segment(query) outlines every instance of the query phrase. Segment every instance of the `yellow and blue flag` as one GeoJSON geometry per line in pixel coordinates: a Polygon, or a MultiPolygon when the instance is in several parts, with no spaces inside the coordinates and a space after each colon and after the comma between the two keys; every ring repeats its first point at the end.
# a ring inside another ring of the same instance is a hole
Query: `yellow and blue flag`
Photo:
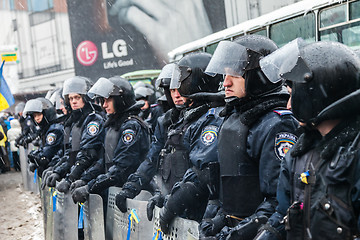
{"type": "Polygon", "coordinates": [[[5,61],[4,59],[0,68],[0,111],[1,111],[8,108],[15,103],[15,100],[5,80],[3,76],[3,68],[5,61]]]}

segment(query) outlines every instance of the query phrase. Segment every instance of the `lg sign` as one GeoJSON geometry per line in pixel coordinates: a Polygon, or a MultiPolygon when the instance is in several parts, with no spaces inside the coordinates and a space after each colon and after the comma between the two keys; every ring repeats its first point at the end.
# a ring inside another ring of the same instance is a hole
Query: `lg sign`
{"type": "MultiPolygon", "coordinates": [[[[87,40],[82,42],[78,45],[78,46],[76,50],[76,55],[78,60],[81,64],[85,66],[89,66],[93,65],[96,61],[98,56],[98,50],[96,46],[93,42],[87,40]]],[[[101,44],[102,52],[103,59],[110,59],[116,57],[121,57],[126,56],[128,55],[126,43],[124,40],[120,39],[117,40],[112,43],[112,51],[108,51],[108,46],[106,42],[102,42],[101,44]]]]}
{"type": "Polygon", "coordinates": [[[82,41],[78,46],[76,50],[76,55],[78,60],[82,65],[86,66],[90,66],[94,64],[97,59],[98,55],[98,50],[96,46],[93,42],[89,41],[82,41]]]}

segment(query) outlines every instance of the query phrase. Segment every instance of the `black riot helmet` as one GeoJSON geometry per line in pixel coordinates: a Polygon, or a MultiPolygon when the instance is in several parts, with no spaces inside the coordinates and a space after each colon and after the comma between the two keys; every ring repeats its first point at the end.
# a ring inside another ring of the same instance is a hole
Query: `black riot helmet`
{"type": "Polygon", "coordinates": [[[40,98],[32,99],[26,102],[25,107],[23,113],[25,115],[31,115],[34,113],[42,113],[43,115],[43,119],[41,123],[39,125],[42,127],[56,119],[56,112],[55,108],[51,102],[47,99],[42,97],[38,97],[40,98]]]}
{"type": "Polygon", "coordinates": [[[119,76],[115,76],[108,79],[103,77],[98,79],[98,80],[91,88],[88,92],[88,96],[93,99],[97,96],[105,98],[113,97],[114,101],[114,107],[117,113],[120,113],[126,111],[131,107],[136,104],[135,94],[132,86],[127,80],[119,76]]]}
{"type": "Polygon", "coordinates": [[[212,56],[211,54],[207,53],[200,52],[198,53],[193,53],[185,56],[180,60],[175,68],[174,72],[172,77],[171,84],[176,83],[178,84],[178,90],[181,96],[187,97],[192,99],[196,99],[197,95],[201,95],[198,93],[215,93],[219,91],[220,83],[222,81],[222,77],[219,75],[212,76],[205,74],[205,70],[212,56]]]}
{"type": "MultiPolygon", "coordinates": [[[[286,54],[281,54],[275,53],[270,55],[263,61],[273,63],[277,62],[282,64],[277,66],[280,77],[288,81],[292,81],[292,110],[296,118],[300,121],[308,124],[314,126],[325,120],[341,118],[359,114],[360,110],[358,106],[360,102],[360,74],[360,60],[352,50],[343,44],[336,42],[318,42],[304,45],[303,41],[295,40],[282,48],[288,49],[286,54]],[[277,57],[276,61],[271,59],[277,57]]],[[[283,53],[282,49],[278,51],[283,53]]]]}
{"type": "Polygon", "coordinates": [[[243,77],[245,80],[245,89],[247,97],[259,97],[278,92],[282,94],[282,88],[283,82],[278,82],[274,83],[268,80],[268,79],[261,70],[259,63],[260,59],[278,49],[277,45],[270,39],[264,36],[256,35],[247,35],[240,37],[233,42],[227,41],[221,41],[215,51],[213,57],[206,70],[206,73],[212,75],[216,74],[231,75],[237,77],[243,77]]]}
{"type": "Polygon", "coordinates": [[[73,93],[81,95],[83,99],[84,103],[86,103],[90,101],[90,99],[86,95],[91,86],[91,82],[88,78],[80,76],[75,76],[65,80],[63,86],[62,95],[65,101],[65,105],[69,105],[69,101],[68,96],[73,93]]]}
{"type": "Polygon", "coordinates": [[[166,98],[168,104],[170,108],[175,107],[174,103],[171,96],[170,89],[170,84],[173,73],[176,66],[176,64],[175,63],[171,63],[166,65],[162,68],[162,69],[155,83],[155,87],[158,89],[161,88],[164,90],[164,94],[166,98]]]}

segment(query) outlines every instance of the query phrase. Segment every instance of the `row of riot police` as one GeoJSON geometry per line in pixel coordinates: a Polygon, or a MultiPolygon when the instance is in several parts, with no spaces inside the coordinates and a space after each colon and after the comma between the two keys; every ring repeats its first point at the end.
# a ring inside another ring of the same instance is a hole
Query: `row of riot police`
{"type": "Polygon", "coordinates": [[[359,143],[360,59],[352,50],[342,44],[329,42],[307,43],[299,38],[279,49],[273,41],[263,36],[250,35],[238,38],[233,42],[221,40],[213,55],[206,53],[195,53],[184,56],[179,62],[166,65],[157,79],[156,86],[164,91],[169,109],[151,124],[139,116],[147,115],[142,109],[145,100],[149,91],[142,87],[135,92],[129,82],[121,77],[99,78],[92,87],[88,78],[74,77],[64,82],[62,96],[67,112],[63,118],[56,118],[53,109],[45,99],[29,100],[24,109],[41,128],[42,145],[38,150],[29,154],[29,159],[42,175],[43,186],[56,187],[57,191],[71,194],[75,203],[86,202],[90,194],[100,194],[106,200],[108,188],[114,186],[122,188],[115,198],[116,205],[120,211],[127,212],[127,199],[135,198],[143,190],[149,191],[152,195],[147,204],[147,216],[151,221],[155,205],[160,208],[160,227],[164,234],[168,234],[176,216],[197,221],[199,225],[199,239],[355,239],[359,231],[359,143]],[[101,105],[105,115],[95,102],[101,105]]]}

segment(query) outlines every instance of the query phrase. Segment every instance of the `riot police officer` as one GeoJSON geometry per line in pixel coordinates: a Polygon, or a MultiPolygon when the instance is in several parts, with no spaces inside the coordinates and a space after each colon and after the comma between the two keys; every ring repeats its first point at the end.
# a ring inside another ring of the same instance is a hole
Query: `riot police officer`
{"type": "Polygon", "coordinates": [[[152,220],[152,211],[155,203],[162,208],[163,195],[168,193],[172,186],[169,187],[168,184],[163,187],[161,176],[156,179],[161,182],[158,184],[160,189],[154,189],[154,185],[150,183],[153,177],[157,172],[160,176],[158,169],[159,165],[159,155],[165,144],[169,128],[179,120],[181,108],[185,102],[178,92],[177,88],[170,88],[170,81],[174,70],[175,64],[173,63],[164,66],[156,82],[156,88],[163,88],[169,106],[173,107],[162,116],[158,118],[157,124],[153,136],[151,147],[146,157],[145,161],[141,163],[141,164],[135,173],[130,175],[126,183],[124,184],[122,189],[116,197],[116,206],[123,212],[127,212],[126,201],[127,197],[131,199],[139,194],[141,190],[148,190],[152,192],[156,192],[155,196],[150,201],[148,213],[148,218],[152,220]]]}
{"type": "Polygon", "coordinates": [[[208,182],[199,180],[201,170],[207,169],[210,164],[218,161],[217,154],[217,136],[218,130],[223,119],[219,115],[224,104],[223,95],[218,93],[221,79],[221,75],[212,77],[203,73],[211,58],[211,54],[205,53],[195,53],[187,55],[180,60],[172,77],[171,83],[176,85],[181,96],[186,97],[184,116],[179,120],[169,132],[161,160],[160,168],[165,184],[172,186],[171,193],[160,213],[160,225],[163,232],[168,233],[170,230],[170,226],[175,216],[179,216],[198,221],[200,221],[204,212],[209,195],[209,191],[207,188],[208,182]]]}
{"type": "Polygon", "coordinates": [[[81,174],[95,162],[101,155],[103,150],[104,130],[104,122],[103,117],[98,113],[100,112],[96,105],[92,103],[86,94],[90,87],[90,80],[86,78],[78,76],[76,76],[65,80],[63,87],[63,96],[65,100],[65,104],[70,106],[71,112],[65,123],[65,128],[69,125],[71,129],[68,149],[65,153],[62,161],[60,161],[58,165],[54,167],[53,173],[47,178],[47,185],[53,187],[57,181],[64,178],[57,186],[57,190],[61,192],[68,192],[71,183],[80,178],[81,174]]]}
{"type": "Polygon", "coordinates": [[[296,142],[297,138],[294,133],[298,124],[290,111],[286,110],[287,101],[289,96],[282,82],[273,83],[268,80],[259,67],[259,60],[277,49],[276,43],[266,37],[255,35],[239,37],[234,42],[226,41],[220,42],[206,70],[207,74],[225,74],[223,85],[225,87],[226,105],[224,110],[221,114],[226,117],[220,129],[218,144],[220,168],[220,190],[219,199],[221,204],[215,217],[202,220],[199,228],[201,237],[216,236],[220,239],[252,239],[256,234],[259,227],[274,211],[276,204],[276,187],[281,162],[289,148],[296,142]]]}
{"type": "Polygon", "coordinates": [[[104,78],[100,78],[89,91],[88,94],[92,99],[96,96],[103,98],[103,107],[108,114],[108,118],[105,124],[105,130],[106,132],[104,146],[105,150],[104,153],[94,166],[88,169],[83,175],[80,180],[72,184],[72,197],[75,202],[84,202],[87,198],[89,193],[95,193],[99,194],[111,186],[121,187],[126,181],[129,175],[135,171],[139,165],[144,159],[148,151],[150,143],[150,130],[146,123],[141,119],[137,115],[144,104],[143,102],[136,102],[134,92],[132,86],[126,79],[116,76],[108,79],[104,78]]]}
{"type": "Polygon", "coordinates": [[[301,39],[296,39],[262,60],[262,66],[263,70],[275,83],[280,77],[292,82],[292,98],[291,105],[294,116],[306,126],[303,134],[282,163],[277,192],[278,205],[276,211],[262,228],[258,235],[257,239],[354,239],[359,235],[359,185],[360,181],[359,140],[360,120],[359,115],[360,87],[360,62],[353,51],[341,43],[333,42],[320,42],[307,44],[301,39]],[[274,76],[271,69],[280,69],[274,76]]]}
{"type": "Polygon", "coordinates": [[[56,161],[53,161],[53,157],[61,148],[63,140],[63,125],[56,123],[56,114],[55,109],[51,102],[47,99],[43,98],[38,98],[36,99],[32,99],[27,102],[23,111],[24,115],[30,116],[36,123],[40,128],[40,132],[41,144],[38,150],[33,150],[29,153],[28,158],[30,162],[30,168],[34,168],[38,169],[39,176],[41,176],[43,171],[47,168],[56,164],[56,161]]]}
{"type": "Polygon", "coordinates": [[[140,113],[139,116],[143,119],[150,125],[152,130],[153,130],[154,132],[158,117],[160,117],[163,113],[162,108],[157,104],[151,104],[150,98],[154,95],[154,90],[148,87],[142,86],[140,86],[134,89],[137,102],[141,100],[145,102],[145,104],[142,108],[140,113]]]}

